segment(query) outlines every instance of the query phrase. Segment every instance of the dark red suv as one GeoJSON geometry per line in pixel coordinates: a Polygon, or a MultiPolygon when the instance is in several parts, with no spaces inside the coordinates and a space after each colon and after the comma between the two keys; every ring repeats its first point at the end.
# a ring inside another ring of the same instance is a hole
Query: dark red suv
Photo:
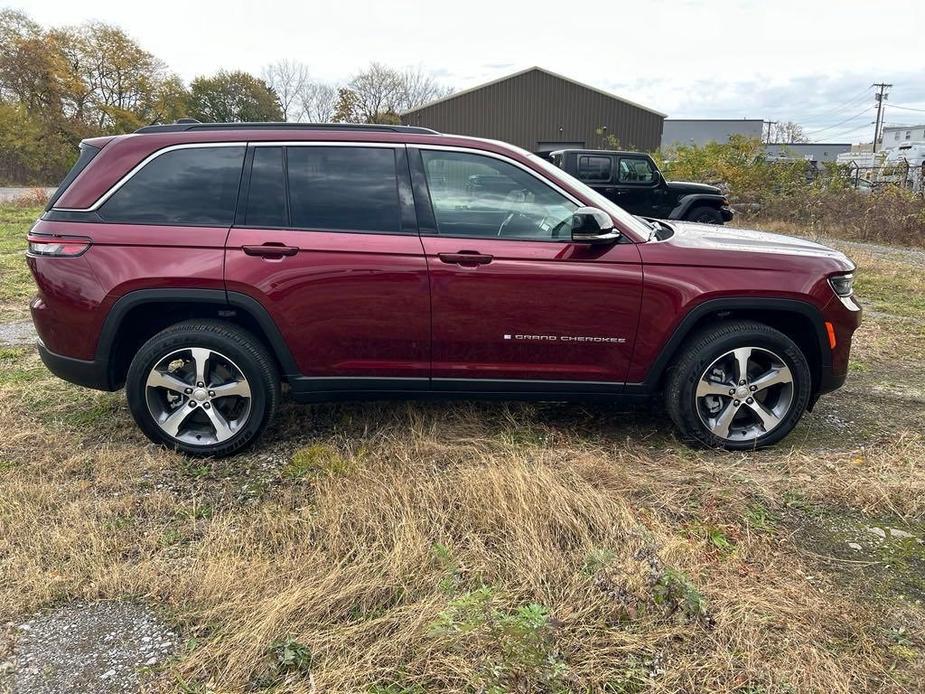
{"type": "Polygon", "coordinates": [[[284,382],[295,400],[437,397],[565,400],[640,400],[662,395],[683,438],[735,450],[770,444],[785,436],[820,395],[841,385],[846,377],[850,340],[862,313],[852,296],[852,263],[840,253],[810,241],[758,232],[636,218],[543,159],[506,144],[405,127],[177,123],[83,142],[79,160],[29,234],[28,262],[39,288],[31,307],[42,358],[52,372],[77,384],[110,391],[124,386],[137,425],[153,440],[196,455],[228,455],[251,443],[273,418],[284,382]]]}

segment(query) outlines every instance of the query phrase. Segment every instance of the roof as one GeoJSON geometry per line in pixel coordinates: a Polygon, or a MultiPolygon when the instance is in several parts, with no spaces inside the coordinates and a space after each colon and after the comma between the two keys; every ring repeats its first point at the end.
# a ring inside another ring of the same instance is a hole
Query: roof
{"type": "Polygon", "coordinates": [[[666,118],[667,114],[655,110],[601,89],[586,84],[538,66],[532,66],[524,69],[449,95],[429,102],[417,107],[404,111],[399,115],[405,115],[413,113],[437,104],[452,100],[462,96],[534,71],[541,72],[586,89],[657,115],[666,118]]]}

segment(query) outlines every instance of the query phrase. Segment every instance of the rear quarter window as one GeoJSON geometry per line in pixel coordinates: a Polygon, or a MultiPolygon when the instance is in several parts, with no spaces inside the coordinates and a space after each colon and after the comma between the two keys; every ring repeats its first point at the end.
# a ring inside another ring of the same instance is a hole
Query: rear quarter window
{"type": "Polygon", "coordinates": [[[233,222],[245,151],[244,146],[218,147],[180,148],[166,152],[152,160],[125,182],[100,208],[99,213],[104,221],[121,223],[230,226],[233,222]]]}

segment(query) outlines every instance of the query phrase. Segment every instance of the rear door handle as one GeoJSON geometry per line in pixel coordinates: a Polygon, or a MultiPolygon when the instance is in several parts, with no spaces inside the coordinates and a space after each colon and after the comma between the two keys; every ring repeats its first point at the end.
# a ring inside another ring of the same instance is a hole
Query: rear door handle
{"type": "Polygon", "coordinates": [[[492,261],[493,256],[486,254],[482,254],[476,251],[464,250],[455,253],[439,253],[438,258],[443,262],[449,264],[457,264],[463,266],[473,266],[487,264],[492,261]]]}
{"type": "Polygon", "coordinates": [[[284,245],[285,244],[274,242],[268,242],[261,245],[246,245],[242,247],[244,253],[250,256],[257,256],[272,259],[279,259],[285,256],[295,256],[298,252],[298,248],[284,245]]]}

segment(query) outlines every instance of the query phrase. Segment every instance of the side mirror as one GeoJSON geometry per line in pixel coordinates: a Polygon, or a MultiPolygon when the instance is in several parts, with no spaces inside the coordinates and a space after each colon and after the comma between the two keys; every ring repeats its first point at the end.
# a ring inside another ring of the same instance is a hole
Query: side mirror
{"type": "Polygon", "coordinates": [[[573,242],[599,244],[612,243],[620,238],[620,232],[614,228],[611,217],[600,209],[592,207],[580,207],[573,213],[571,223],[571,234],[573,242]]]}
{"type": "Polygon", "coordinates": [[[652,172],[652,184],[658,184],[661,182],[662,178],[661,174],[658,170],[652,172]]]}

